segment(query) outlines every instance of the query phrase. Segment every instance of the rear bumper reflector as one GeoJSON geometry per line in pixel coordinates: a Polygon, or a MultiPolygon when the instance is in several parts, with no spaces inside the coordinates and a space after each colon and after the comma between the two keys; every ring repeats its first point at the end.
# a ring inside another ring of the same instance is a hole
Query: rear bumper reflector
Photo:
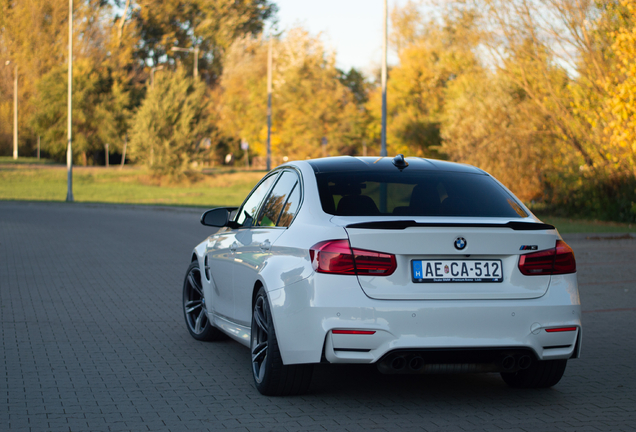
{"type": "Polygon", "coordinates": [[[360,335],[372,335],[376,333],[376,331],[356,330],[332,330],[332,334],[339,334],[360,335]]]}
{"type": "Polygon", "coordinates": [[[576,331],[577,329],[577,327],[564,327],[560,328],[553,328],[545,329],[546,332],[563,332],[576,331]]]}

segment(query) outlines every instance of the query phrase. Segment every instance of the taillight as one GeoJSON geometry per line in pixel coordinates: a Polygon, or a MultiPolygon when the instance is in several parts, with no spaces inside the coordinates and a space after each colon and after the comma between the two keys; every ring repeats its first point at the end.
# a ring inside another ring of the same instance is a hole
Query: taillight
{"type": "Polygon", "coordinates": [[[557,240],[556,245],[556,253],[555,257],[554,270],[553,274],[565,274],[572,273],[576,272],[576,266],[575,257],[573,251],[569,245],[561,240],[557,240]]]}
{"type": "Polygon", "coordinates": [[[389,276],[394,272],[397,266],[395,257],[394,255],[373,251],[351,248],[348,240],[331,240],[318,243],[310,249],[310,256],[314,270],[320,273],[325,273],[347,275],[358,275],[389,276]]]}
{"type": "Polygon", "coordinates": [[[576,264],[573,251],[563,240],[557,240],[555,248],[523,255],[520,256],[518,267],[522,274],[527,275],[551,275],[576,273],[576,264]]]}

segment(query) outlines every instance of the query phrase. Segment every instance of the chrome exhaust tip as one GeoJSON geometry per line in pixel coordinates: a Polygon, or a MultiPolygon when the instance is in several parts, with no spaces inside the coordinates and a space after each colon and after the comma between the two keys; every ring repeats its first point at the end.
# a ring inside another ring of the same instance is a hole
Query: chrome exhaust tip
{"type": "Polygon", "coordinates": [[[527,369],[531,366],[532,362],[532,358],[528,355],[523,355],[519,357],[518,362],[519,369],[523,370],[527,369]]]}
{"type": "Polygon", "coordinates": [[[404,357],[400,356],[396,356],[391,362],[391,368],[394,370],[398,371],[404,369],[406,365],[406,360],[404,357]]]}
{"type": "Polygon", "coordinates": [[[419,356],[414,356],[409,362],[409,369],[412,371],[416,372],[421,370],[424,366],[424,360],[423,358],[419,356]]]}
{"type": "Polygon", "coordinates": [[[516,365],[516,361],[514,357],[510,356],[505,356],[501,362],[501,365],[504,371],[510,371],[515,368],[516,365]]]}

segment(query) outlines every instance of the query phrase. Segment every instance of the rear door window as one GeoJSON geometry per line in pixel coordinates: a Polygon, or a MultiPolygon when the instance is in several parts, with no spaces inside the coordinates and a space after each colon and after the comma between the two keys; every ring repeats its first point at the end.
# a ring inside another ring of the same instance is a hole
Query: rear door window
{"type": "Polygon", "coordinates": [[[297,181],[283,209],[278,222],[276,226],[288,227],[291,223],[295,216],[299,208],[300,204],[301,196],[300,185],[297,181]]]}
{"type": "Polygon", "coordinates": [[[277,177],[278,173],[274,173],[263,180],[247,199],[239,210],[236,221],[243,227],[251,227],[254,223],[258,211],[263,201],[271,187],[277,177]]]}
{"type": "Polygon", "coordinates": [[[300,187],[298,177],[296,174],[290,171],[284,171],[281,175],[264,204],[259,219],[258,226],[279,226],[286,227],[290,224],[298,209],[300,202],[300,187]]]}

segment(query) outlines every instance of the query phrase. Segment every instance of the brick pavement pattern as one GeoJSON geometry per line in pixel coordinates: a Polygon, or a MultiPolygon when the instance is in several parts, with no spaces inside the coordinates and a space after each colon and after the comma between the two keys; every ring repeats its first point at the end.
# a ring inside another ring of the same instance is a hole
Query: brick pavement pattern
{"type": "Polygon", "coordinates": [[[149,431],[223,430],[256,431],[392,431],[399,430],[452,431],[636,431],[636,239],[588,239],[581,235],[565,237],[576,252],[584,314],[583,359],[570,361],[563,380],[551,390],[510,390],[497,374],[461,375],[383,376],[372,366],[317,366],[310,393],[301,397],[273,398],[261,396],[254,387],[250,370],[249,350],[232,341],[201,343],[189,337],[181,311],[181,286],[192,248],[211,232],[199,224],[200,210],[78,204],[0,202],[0,328],[2,339],[0,354],[0,397],[7,403],[0,407],[0,431],[149,431]]]}

